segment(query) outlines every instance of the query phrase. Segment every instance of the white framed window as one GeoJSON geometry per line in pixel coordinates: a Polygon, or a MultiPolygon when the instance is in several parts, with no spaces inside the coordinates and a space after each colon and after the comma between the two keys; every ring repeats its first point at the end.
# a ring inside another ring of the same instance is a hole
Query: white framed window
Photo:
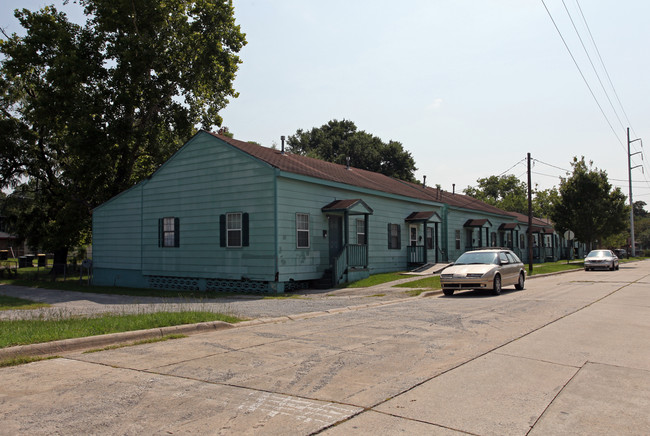
{"type": "Polygon", "coordinates": [[[362,245],[366,244],[365,229],[365,221],[357,218],[356,223],[357,244],[362,245]]]}
{"type": "Polygon", "coordinates": [[[434,248],[433,237],[434,229],[431,227],[427,227],[426,232],[426,248],[430,250],[434,248]]]}
{"type": "Polygon", "coordinates": [[[226,213],[226,224],[227,228],[226,237],[226,247],[242,247],[242,213],[226,213]]]}
{"type": "Polygon", "coordinates": [[[455,230],[455,247],[457,250],[461,248],[461,231],[459,230],[455,230]]]}
{"type": "Polygon", "coordinates": [[[310,248],[309,221],[309,214],[301,213],[296,213],[296,236],[297,248],[310,248]]]}

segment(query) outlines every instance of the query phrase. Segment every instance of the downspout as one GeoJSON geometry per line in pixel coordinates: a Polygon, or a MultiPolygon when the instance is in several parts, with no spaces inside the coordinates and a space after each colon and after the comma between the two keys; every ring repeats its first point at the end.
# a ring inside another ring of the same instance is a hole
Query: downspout
{"type": "Polygon", "coordinates": [[[441,238],[443,254],[444,254],[443,260],[448,263],[449,259],[449,251],[448,246],[449,248],[448,217],[448,208],[447,204],[443,204],[441,211],[442,214],[441,219],[441,232],[442,236],[441,238]]]}

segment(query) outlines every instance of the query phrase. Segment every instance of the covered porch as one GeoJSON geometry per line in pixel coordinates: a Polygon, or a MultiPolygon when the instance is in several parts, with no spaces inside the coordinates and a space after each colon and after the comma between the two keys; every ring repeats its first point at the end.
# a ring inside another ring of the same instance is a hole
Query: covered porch
{"type": "Polygon", "coordinates": [[[442,220],[440,216],[434,211],[424,211],[422,212],[413,212],[404,220],[407,224],[409,233],[409,242],[407,246],[407,266],[410,267],[424,265],[428,263],[438,263],[442,258],[441,252],[439,246],[439,227],[442,220]]]}
{"type": "Polygon", "coordinates": [[[373,214],[373,210],[362,199],[351,199],[347,200],[336,200],[324,206],[321,210],[327,216],[328,224],[328,231],[323,235],[329,239],[329,268],[323,280],[330,281],[333,286],[350,281],[368,277],[368,240],[369,216],[373,214]]]}
{"type": "Polygon", "coordinates": [[[521,226],[517,223],[504,223],[499,226],[500,246],[510,248],[521,260],[523,253],[520,244],[519,232],[521,231],[521,226]]]}
{"type": "Polygon", "coordinates": [[[466,234],[466,240],[465,251],[468,251],[489,246],[489,234],[492,223],[487,219],[468,219],[463,226],[466,234]]]}

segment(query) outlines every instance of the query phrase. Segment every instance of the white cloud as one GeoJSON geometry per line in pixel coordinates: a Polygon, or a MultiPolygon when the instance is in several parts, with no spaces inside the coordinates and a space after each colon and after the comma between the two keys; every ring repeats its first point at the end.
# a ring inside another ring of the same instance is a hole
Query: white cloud
{"type": "Polygon", "coordinates": [[[436,98],[432,103],[427,106],[428,109],[431,109],[436,110],[440,108],[442,106],[443,100],[442,98],[436,98]]]}

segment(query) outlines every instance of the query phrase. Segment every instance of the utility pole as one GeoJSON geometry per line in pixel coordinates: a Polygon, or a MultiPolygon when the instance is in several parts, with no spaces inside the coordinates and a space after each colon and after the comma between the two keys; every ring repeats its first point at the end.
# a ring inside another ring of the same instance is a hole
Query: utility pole
{"type": "Polygon", "coordinates": [[[630,232],[631,238],[630,242],[631,248],[631,254],[634,258],[636,254],[635,249],[634,216],[634,208],[632,192],[632,177],[631,173],[632,169],[637,168],[643,165],[639,165],[632,167],[631,164],[631,156],[638,154],[642,154],[642,152],[631,153],[631,143],[637,141],[641,141],[641,147],[642,143],[641,137],[630,141],[630,129],[628,126],[627,131],[628,159],[629,192],[630,214],[630,232]]]}
{"type": "Polygon", "coordinates": [[[532,199],[531,176],[531,154],[527,152],[527,167],[528,195],[528,248],[529,270],[529,276],[533,271],[533,246],[532,223],[532,199]]]}

